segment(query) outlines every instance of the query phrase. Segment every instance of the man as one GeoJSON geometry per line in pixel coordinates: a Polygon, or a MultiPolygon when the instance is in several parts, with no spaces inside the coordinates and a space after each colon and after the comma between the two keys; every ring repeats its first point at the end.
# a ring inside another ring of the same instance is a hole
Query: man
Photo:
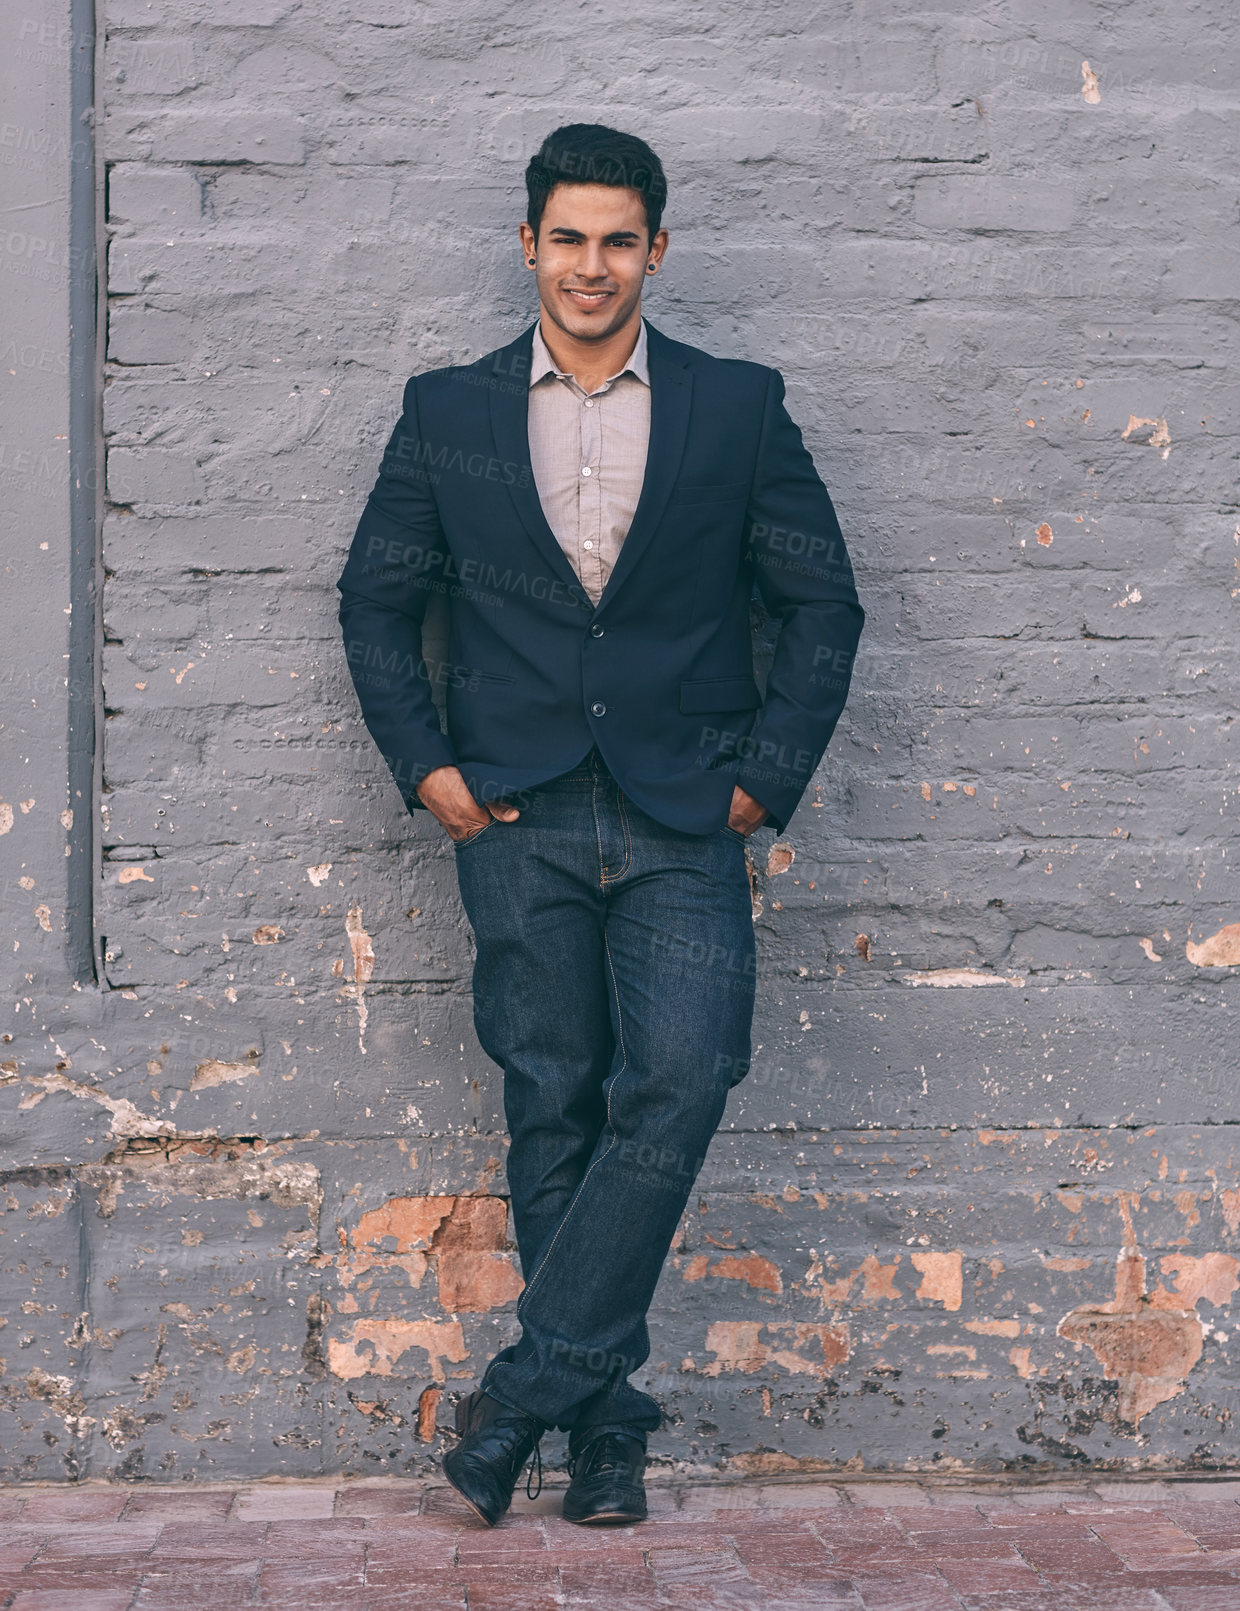
{"type": "Polygon", "coordinates": [[[456,1413],[460,1441],[444,1460],[447,1477],[488,1524],[505,1512],[520,1472],[550,1425],[570,1432],[565,1516],[582,1523],[642,1520],[646,1435],[660,1424],[659,1404],[626,1380],[648,1357],[647,1309],[686,1201],[732,1087],[749,1068],[755,948],[744,842],[762,824],[784,831],[843,710],[864,617],[832,503],[784,406],[780,374],[755,363],[718,359],[664,336],[642,319],[642,286],[657,275],[667,249],[664,170],[643,141],[599,125],[570,125],[552,133],[527,168],[528,214],[519,235],[540,299],[538,323],[480,361],[413,377],[340,580],[340,620],[364,718],[411,810],[429,808],[453,842],[462,901],[475,937],[474,1016],[481,1045],[503,1070],[512,1212],[524,1279],[518,1341],[498,1353],[456,1413]],[[433,595],[448,597],[446,733],[431,698],[419,633],[433,595]],[[754,682],[749,609],[754,586],[781,629],[764,696],[754,682]]]}

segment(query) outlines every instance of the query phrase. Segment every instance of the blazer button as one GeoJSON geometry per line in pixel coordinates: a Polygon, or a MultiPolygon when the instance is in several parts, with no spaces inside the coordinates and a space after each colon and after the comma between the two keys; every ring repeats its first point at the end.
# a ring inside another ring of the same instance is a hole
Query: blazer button
{"type": "Polygon", "coordinates": [[[604,635],[605,629],[598,622],[591,625],[590,629],[592,637],[600,638],[604,635]]]}
{"type": "Polygon", "coordinates": [[[597,717],[602,717],[606,712],[606,707],[604,703],[596,701],[591,706],[591,713],[597,717]]]}

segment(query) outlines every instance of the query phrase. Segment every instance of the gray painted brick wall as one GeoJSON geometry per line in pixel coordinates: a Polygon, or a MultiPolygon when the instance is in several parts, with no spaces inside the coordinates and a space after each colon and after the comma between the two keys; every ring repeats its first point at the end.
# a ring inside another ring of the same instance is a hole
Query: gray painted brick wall
{"type": "MultiPolygon", "coordinates": [[[[797,817],[753,877],[761,973],[753,1071],[737,1089],[657,1292],[646,1381],[669,1412],[659,1458],[725,1470],[1235,1466],[1240,1176],[1235,1144],[1240,920],[1236,730],[1240,525],[1236,493],[1236,19],[1217,2],[1159,14],[1087,4],[956,6],[627,6],[621,20],[546,4],[427,6],[104,0],[98,136],[106,166],[108,302],[96,927],[102,978],[73,983],[65,936],[89,917],[66,897],[66,770],[65,253],[49,267],[9,232],[5,438],[9,650],[0,780],[5,984],[0,1441],[9,1478],[187,1478],[424,1470],[439,1456],[453,1398],[514,1329],[515,1253],[507,1226],[500,1084],[471,1033],[470,944],[444,836],[406,813],[361,723],[338,637],[334,582],[410,372],[478,356],[533,316],[516,237],[524,159],[557,122],[600,117],[648,137],[669,170],[671,249],[646,311],[670,335],[776,366],[842,518],[869,620],[850,705],[797,817]]],[[[76,145],[65,115],[68,13],[7,8],[24,99],[3,172],[67,241],[56,200],[76,145]]]]}

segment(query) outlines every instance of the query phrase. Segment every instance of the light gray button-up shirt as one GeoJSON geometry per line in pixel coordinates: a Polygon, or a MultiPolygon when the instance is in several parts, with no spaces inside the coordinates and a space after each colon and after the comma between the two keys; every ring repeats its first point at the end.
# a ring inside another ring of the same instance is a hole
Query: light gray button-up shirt
{"type": "Polygon", "coordinates": [[[643,484],[649,438],[650,402],[646,325],[642,319],[635,348],[624,368],[588,395],[571,375],[557,369],[538,324],[534,330],[528,402],[528,430],[532,471],[545,517],[592,603],[597,603],[627,535],[643,484]]]}

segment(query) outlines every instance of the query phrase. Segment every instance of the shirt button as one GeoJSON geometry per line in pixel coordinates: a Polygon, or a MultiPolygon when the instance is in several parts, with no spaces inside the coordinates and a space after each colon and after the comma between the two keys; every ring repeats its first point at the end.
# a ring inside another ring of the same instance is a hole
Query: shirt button
{"type": "Polygon", "coordinates": [[[597,623],[591,625],[590,631],[593,637],[598,638],[602,637],[605,631],[604,627],[597,623]]]}
{"type": "Polygon", "coordinates": [[[588,550],[592,550],[594,546],[593,540],[585,539],[583,543],[583,547],[588,550]]]}
{"type": "Polygon", "coordinates": [[[594,702],[591,706],[591,712],[594,716],[599,717],[603,716],[606,712],[606,706],[601,702],[594,702]]]}
{"type": "Polygon", "coordinates": [[[590,408],[594,406],[592,399],[586,399],[584,405],[585,407],[590,408]]]}
{"type": "Polygon", "coordinates": [[[588,466],[582,468],[581,475],[587,477],[591,475],[592,471],[590,467],[588,466]]]}

